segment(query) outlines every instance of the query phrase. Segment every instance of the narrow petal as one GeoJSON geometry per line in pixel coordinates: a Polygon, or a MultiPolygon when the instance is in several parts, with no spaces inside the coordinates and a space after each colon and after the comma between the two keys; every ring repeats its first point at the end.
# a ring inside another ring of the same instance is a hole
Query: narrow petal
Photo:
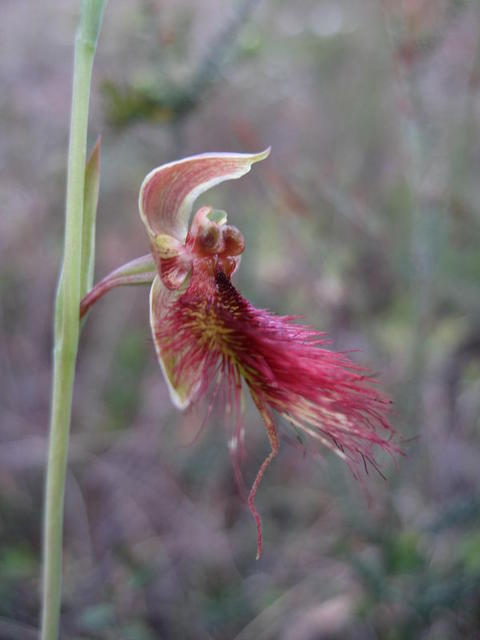
{"type": "MultiPolygon", "coordinates": [[[[182,368],[179,374],[178,362],[183,358],[182,352],[167,351],[158,338],[163,326],[165,317],[175,305],[179,297],[179,293],[166,288],[157,275],[153,282],[150,293],[150,322],[152,334],[159,363],[167,384],[171,399],[176,407],[182,410],[188,407],[192,400],[198,387],[197,378],[198,373],[191,368],[182,368]]],[[[173,341],[176,327],[171,325],[172,341],[173,341]]]]}
{"type": "Polygon", "coordinates": [[[146,284],[150,284],[156,275],[156,266],[151,255],[148,254],[139,258],[133,260],[116,269],[106,276],[91,289],[83,298],[80,305],[80,318],[84,317],[93,304],[94,304],[109,291],[114,288],[120,286],[146,284]]]}
{"type": "Polygon", "coordinates": [[[163,165],[151,171],[144,180],[140,189],[139,202],[140,214],[152,242],[159,234],[166,234],[184,242],[187,234],[189,218],[193,204],[198,196],[212,187],[224,181],[239,178],[248,172],[253,164],[266,158],[270,152],[270,148],[257,154],[206,153],[163,165]]]}

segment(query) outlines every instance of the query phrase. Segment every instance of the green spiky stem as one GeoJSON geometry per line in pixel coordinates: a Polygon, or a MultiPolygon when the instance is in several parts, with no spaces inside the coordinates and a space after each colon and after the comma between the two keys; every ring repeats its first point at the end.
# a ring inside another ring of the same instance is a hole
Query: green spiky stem
{"type": "Polygon", "coordinates": [[[89,100],[92,68],[96,45],[107,0],[82,0],[81,15],[75,41],[72,102],[68,161],[65,224],[64,259],[55,302],[55,328],[53,358],[53,382],[44,517],[43,566],[43,586],[41,640],[58,640],[61,597],[63,519],[63,508],[73,387],[79,335],[79,308],[81,292],[83,210],[89,100]]]}

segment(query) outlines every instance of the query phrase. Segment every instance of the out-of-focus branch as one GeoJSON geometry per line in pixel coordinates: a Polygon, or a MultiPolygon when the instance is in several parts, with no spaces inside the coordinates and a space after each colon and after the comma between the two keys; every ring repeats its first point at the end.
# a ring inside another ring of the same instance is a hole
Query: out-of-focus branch
{"type": "Polygon", "coordinates": [[[180,87],[173,85],[161,87],[161,91],[156,88],[139,88],[131,86],[120,87],[112,82],[104,82],[103,88],[107,101],[108,116],[112,124],[119,127],[126,126],[137,120],[174,121],[183,118],[195,109],[208,91],[212,89],[219,79],[240,32],[253,10],[260,0],[240,0],[233,15],[209,47],[207,53],[196,69],[187,85],[180,87]]]}

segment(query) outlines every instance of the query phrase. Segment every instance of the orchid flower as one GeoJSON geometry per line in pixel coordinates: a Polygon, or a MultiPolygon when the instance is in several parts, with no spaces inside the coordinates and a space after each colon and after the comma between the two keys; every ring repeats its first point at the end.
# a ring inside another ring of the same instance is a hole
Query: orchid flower
{"type": "Polygon", "coordinates": [[[391,440],[392,431],[387,418],[390,401],[373,387],[371,374],[344,355],[325,348],[328,343],[325,335],[291,317],[280,316],[254,307],[237,290],[230,280],[239,265],[245,242],[241,231],[227,223],[227,215],[208,206],[198,209],[189,228],[189,221],[194,200],[208,189],[226,180],[239,178],[248,172],[253,164],[267,158],[268,150],[253,155],[222,153],[202,154],[158,167],[148,174],[141,185],[139,200],[140,216],[147,231],[151,253],[116,270],[97,285],[82,302],[81,315],[105,292],[116,285],[152,282],[150,294],[150,325],[157,355],[173,404],[182,411],[210,393],[215,398],[220,392],[233,422],[230,446],[238,473],[238,460],[243,450],[244,427],[243,390],[247,389],[263,420],[270,447],[248,494],[247,502],[257,527],[257,559],[262,551],[261,520],[253,502],[262,477],[279,450],[276,416],[281,416],[296,430],[334,451],[354,469],[369,462],[377,469],[372,449],[375,445],[390,453],[398,452],[391,440]]]}

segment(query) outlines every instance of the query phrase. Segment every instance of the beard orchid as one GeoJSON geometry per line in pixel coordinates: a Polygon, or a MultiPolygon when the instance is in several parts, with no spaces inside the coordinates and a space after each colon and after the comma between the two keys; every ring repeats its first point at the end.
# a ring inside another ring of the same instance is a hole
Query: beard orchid
{"type": "Polygon", "coordinates": [[[199,195],[223,181],[241,177],[269,154],[267,150],[255,155],[220,153],[202,154],[158,167],[148,174],[141,185],[139,200],[140,215],[147,231],[151,253],[118,269],[101,281],[82,301],[81,315],[108,289],[118,285],[152,282],[150,294],[150,324],[156,352],[173,404],[183,411],[208,394],[212,399],[221,395],[232,419],[230,445],[237,479],[241,477],[238,462],[243,451],[244,427],[243,391],[248,390],[265,426],[270,450],[259,470],[248,494],[247,502],[257,527],[257,559],[262,551],[261,520],[253,502],[262,477],[280,448],[276,417],[282,417],[296,430],[337,453],[353,470],[370,462],[377,469],[373,451],[376,446],[390,453],[398,451],[391,441],[392,431],[388,421],[389,399],[374,387],[371,374],[344,355],[328,349],[325,335],[289,316],[279,316],[253,306],[237,290],[231,280],[239,264],[246,244],[240,230],[228,224],[226,213],[204,206],[197,210],[189,227],[189,220],[194,202],[199,195]]]}

